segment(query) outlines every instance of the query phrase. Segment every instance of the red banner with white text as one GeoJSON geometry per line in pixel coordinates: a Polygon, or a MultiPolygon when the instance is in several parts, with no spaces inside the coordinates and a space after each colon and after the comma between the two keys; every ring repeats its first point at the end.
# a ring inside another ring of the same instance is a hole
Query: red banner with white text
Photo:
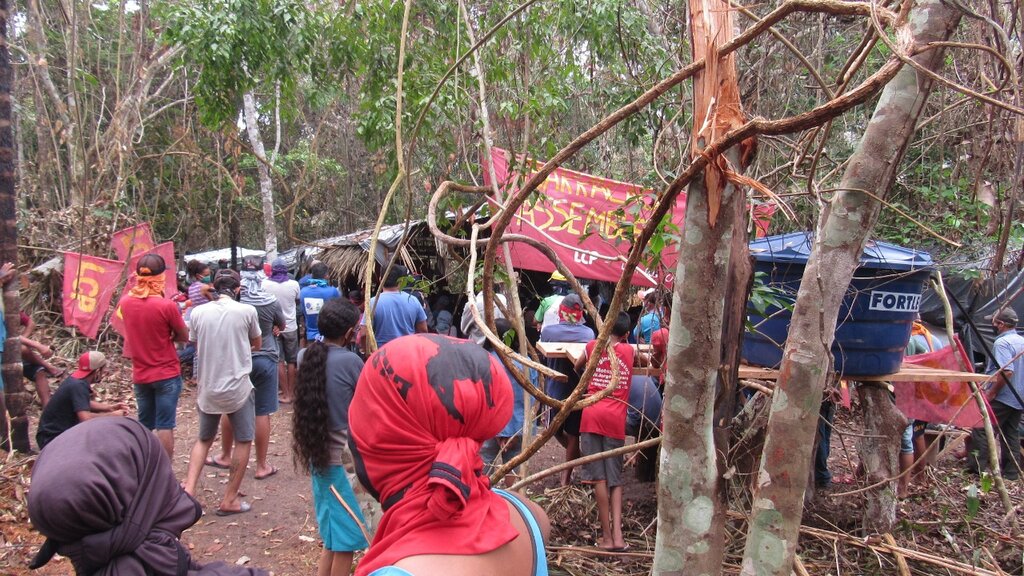
{"type": "MultiPolygon", "coordinates": [[[[537,188],[538,198],[529,200],[520,208],[507,229],[508,233],[522,234],[551,247],[577,277],[615,282],[620,278],[631,245],[630,238],[638,234],[653,212],[654,192],[636,185],[598,177],[558,167],[537,188]]],[[[647,250],[652,254],[660,252],[660,262],[651,269],[639,265],[631,284],[645,286],[660,284],[671,285],[678,255],[678,240],[683,224],[687,197],[680,193],[663,229],[666,235],[651,241],[647,250]]],[[[518,268],[547,272],[554,271],[554,264],[538,250],[522,242],[510,243],[512,265],[518,268]]],[[[511,194],[513,182],[522,182],[541,167],[542,163],[533,163],[521,178],[511,172],[508,151],[493,148],[495,174],[498,184],[511,194]]],[[[765,235],[775,207],[767,205],[755,205],[752,210],[758,237],[765,235]]],[[[515,168],[522,173],[522,166],[515,168]]]]}
{"type": "Polygon", "coordinates": [[[118,259],[123,261],[128,259],[130,255],[132,258],[150,251],[155,247],[150,224],[146,222],[127,228],[118,231],[113,234],[111,240],[111,245],[118,259]]]}
{"type": "Polygon", "coordinates": [[[68,252],[64,256],[63,301],[62,305],[65,325],[78,327],[88,338],[96,338],[105,313],[109,307],[113,293],[121,274],[123,262],[68,252]]]}

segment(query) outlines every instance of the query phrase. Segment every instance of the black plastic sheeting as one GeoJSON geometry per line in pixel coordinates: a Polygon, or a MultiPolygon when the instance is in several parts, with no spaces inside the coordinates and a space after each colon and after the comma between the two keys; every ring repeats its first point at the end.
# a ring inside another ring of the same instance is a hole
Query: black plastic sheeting
{"type": "MultiPolygon", "coordinates": [[[[985,348],[981,343],[982,338],[991,350],[995,335],[991,322],[986,317],[995,313],[1009,297],[1018,294],[1010,305],[1017,313],[1019,317],[1024,317],[1024,294],[1019,293],[1024,283],[1024,271],[1017,272],[1005,272],[988,277],[975,279],[944,275],[943,280],[952,307],[954,327],[970,356],[978,363],[984,363],[986,359],[985,348]],[[953,300],[957,301],[979,330],[972,329],[964,314],[953,300]]],[[[924,322],[944,328],[946,320],[942,301],[930,282],[923,294],[920,313],[924,322]]]]}

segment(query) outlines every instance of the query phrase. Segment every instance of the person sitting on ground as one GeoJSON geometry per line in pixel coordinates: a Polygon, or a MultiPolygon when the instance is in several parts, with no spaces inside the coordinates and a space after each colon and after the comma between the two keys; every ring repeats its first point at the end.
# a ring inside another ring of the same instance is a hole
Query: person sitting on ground
{"type": "Polygon", "coordinates": [[[97,351],[90,351],[82,354],[78,361],[78,369],[62,382],[40,416],[36,437],[37,444],[41,450],[54,439],[77,424],[98,416],[124,416],[129,408],[123,403],[112,405],[92,400],[92,385],[100,381],[105,373],[106,360],[105,355],[97,351]]]}
{"type": "MultiPolygon", "coordinates": [[[[559,323],[541,330],[540,342],[587,343],[595,337],[594,331],[583,324],[584,317],[582,300],[577,294],[568,294],[559,304],[559,323]]],[[[560,381],[553,378],[546,378],[546,394],[558,400],[566,400],[579,383],[579,376],[573,368],[572,362],[564,358],[548,358],[547,366],[567,376],[565,381],[560,381]]],[[[571,412],[555,434],[555,438],[565,449],[565,461],[571,461],[580,457],[579,441],[580,411],[576,410],[571,412]]],[[[572,481],[572,467],[561,472],[560,484],[567,487],[572,481]]],[[[549,425],[557,411],[552,408],[547,412],[549,425]]]]}
{"type": "Polygon", "coordinates": [[[485,574],[489,576],[544,576],[548,574],[543,542],[549,529],[546,514],[535,504],[519,496],[491,488],[479,455],[480,443],[498,434],[513,412],[512,387],[500,362],[474,343],[439,335],[417,334],[394,340],[371,356],[361,374],[349,412],[350,442],[361,483],[382,502],[385,514],[370,548],[357,566],[356,576],[449,576],[455,574],[485,574]]]}
{"type": "Polygon", "coordinates": [[[53,351],[48,345],[31,338],[36,323],[22,310],[20,314],[21,333],[19,338],[24,379],[25,378],[34,382],[41,406],[45,408],[50,400],[51,393],[49,377],[59,377],[66,372],[53,365],[47,360],[53,357],[53,351]]]}
{"type": "Polygon", "coordinates": [[[347,299],[335,299],[327,301],[319,313],[318,327],[323,340],[313,342],[299,354],[299,367],[292,423],[293,460],[297,469],[311,475],[313,498],[319,532],[323,545],[317,572],[318,576],[347,576],[350,572],[354,551],[365,549],[369,545],[365,518],[360,511],[360,504],[349,480],[346,464],[355,471],[347,446],[349,431],[349,408],[363,364],[359,356],[347,347],[355,332],[360,313],[347,299]]]}
{"type": "Polygon", "coordinates": [[[28,568],[40,569],[58,553],[71,561],[76,575],[132,575],[155,574],[195,576],[267,576],[267,571],[218,562],[203,567],[196,562],[179,539],[183,531],[203,517],[200,504],[183,491],[174,475],[170,461],[159,440],[137,421],[127,418],[97,418],[78,424],[73,434],[63,434],[53,440],[41,454],[32,469],[32,487],[28,496],[28,510],[32,526],[47,538],[28,568]]]}
{"type": "MultiPolygon", "coordinates": [[[[624,447],[628,403],[632,378],[632,370],[635,356],[633,347],[626,342],[630,331],[630,319],[627,313],[620,312],[613,325],[607,349],[600,358],[588,386],[587,396],[593,396],[614,385],[614,390],[598,402],[582,410],[580,429],[580,448],[585,457],[624,447]],[[614,380],[612,352],[616,363],[614,380]]],[[[584,468],[584,482],[593,484],[602,536],[597,543],[598,547],[607,551],[620,552],[628,550],[622,534],[622,488],[623,456],[619,455],[588,463],[584,468]]],[[[584,354],[577,359],[575,367],[578,372],[582,372],[595,349],[597,341],[592,339],[586,346],[584,354]]]]}
{"type": "MultiPolygon", "coordinates": [[[[503,429],[493,438],[486,440],[482,445],[480,454],[485,466],[484,473],[490,477],[501,465],[510,461],[520,454],[522,447],[523,433],[525,425],[525,392],[506,369],[508,378],[512,382],[514,404],[513,415],[503,429]]],[[[515,343],[516,334],[511,324],[507,319],[502,318],[495,321],[496,334],[508,345],[515,343]]],[[[534,369],[528,369],[519,362],[515,361],[518,370],[526,374],[534,386],[537,386],[538,374],[534,369]]],[[[500,360],[490,340],[486,340],[483,346],[493,357],[500,360]]],[[[513,477],[511,473],[505,477],[505,485],[512,485],[513,477]]]]}

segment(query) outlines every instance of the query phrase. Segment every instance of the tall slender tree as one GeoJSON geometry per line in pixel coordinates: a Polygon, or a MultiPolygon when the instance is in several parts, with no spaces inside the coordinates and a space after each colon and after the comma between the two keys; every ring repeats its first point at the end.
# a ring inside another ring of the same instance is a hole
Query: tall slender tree
{"type": "MultiPolygon", "coordinates": [[[[0,262],[17,262],[17,238],[15,182],[15,145],[12,124],[12,69],[8,44],[8,29],[9,1],[0,0],[0,262]]],[[[13,449],[27,452],[30,448],[28,441],[28,423],[25,411],[27,400],[23,384],[19,345],[17,341],[19,304],[17,282],[9,281],[3,287],[4,321],[7,327],[7,339],[4,346],[2,369],[4,396],[0,409],[4,413],[3,441],[10,437],[13,449]],[[7,425],[5,407],[10,409],[11,419],[9,431],[7,425]]]]}

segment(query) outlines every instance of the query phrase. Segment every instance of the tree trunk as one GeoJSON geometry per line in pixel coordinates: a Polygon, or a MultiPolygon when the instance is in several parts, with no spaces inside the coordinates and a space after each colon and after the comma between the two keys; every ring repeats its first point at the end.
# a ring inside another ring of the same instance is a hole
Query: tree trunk
{"type": "MultiPolygon", "coordinates": [[[[887,196],[916,124],[934,81],[907,65],[883,90],[869,125],[844,174],[837,194],[822,212],[814,246],[800,286],[773,400],[764,452],[754,492],[752,511],[741,570],[742,575],[768,575],[789,576],[793,565],[818,412],[825,382],[832,367],[831,350],[840,304],[859,261],[865,242],[881,210],[879,201],[861,191],[887,196]]],[[[959,22],[961,12],[936,0],[923,0],[912,10],[907,26],[912,35],[914,48],[922,48],[930,42],[948,39],[959,22]]],[[[942,50],[931,48],[913,56],[914,61],[932,71],[942,66],[942,50]]]]}
{"type": "MultiPolygon", "coordinates": [[[[737,289],[730,274],[735,262],[734,239],[746,247],[744,220],[746,197],[744,190],[728,179],[729,170],[742,169],[738,145],[714,160],[689,186],[685,219],[675,278],[665,394],[662,451],[658,491],[658,528],[652,575],[719,574],[724,558],[725,532],[725,505],[714,436],[716,395],[733,368],[723,365],[723,329],[727,323],[726,300],[737,289]]],[[[732,12],[724,2],[690,1],[694,60],[705,58],[708,66],[696,76],[691,154],[696,157],[714,137],[743,124],[734,57],[719,58],[719,46],[730,41],[733,35],[732,12]]]]}
{"type": "MultiPolygon", "coordinates": [[[[697,178],[688,190],[684,238],[679,255],[675,282],[668,354],[661,464],[658,491],[658,528],[653,570],[653,575],[716,574],[720,572],[724,554],[725,504],[721,498],[719,466],[713,433],[715,398],[723,376],[722,339],[729,274],[732,235],[745,233],[742,224],[746,197],[743,190],[731,183],[723,187],[717,225],[711,226],[707,221],[709,197],[703,179],[697,178]]],[[[733,166],[738,165],[738,149],[728,153],[733,166]]]]}
{"type": "MultiPolygon", "coordinates": [[[[867,383],[863,383],[857,387],[864,415],[864,437],[859,440],[859,451],[868,485],[877,484],[889,478],[893,478],[900,472],[898,463],[901,436],[907,425],[907,418],[897,410],[888,390],[883,386],[867,383]]],[[[892,480],[867,492],[862,524],[867,533],[889,534],[896,523],[896,481],[892,480]]]]}
{"type": "MultiPolygon", "coordinates": [[[[12,125],[12,69],[8,44],[8,0],[0,0],[0,263],[17,262],[17,240],[14,165],[15,152],[12,125]]],[[[19,330],[19,316],[18,283],[12,279],[3,286],[4,321],[7,328],[1,369],[4,385],[4,399],[0,404],[5,404],[10,413],[10,438],[14,449],[25,452],[30,450],[28,435],[28,422],[25,409],[29,400],[24,389],[19,343],[17,337],[19,330]]],[[[3,435],[2,444],[6,446],[8,435],[6,415],[7,410],[0,406],[4,416],[0,431],[3,435]]]]}
{"type": "Polygon", "coordinates": [[[277,253],[277,237],[275,221],[275,212],[271,179],[263,142],[259,131],[258,118],[254,96],[250,91],[244,94],[243,100],[245,123],[249,140],[254,153],[257,158],[257,166],[264,224],[265,244],[268,259],[275,258],[277,253]]]}

